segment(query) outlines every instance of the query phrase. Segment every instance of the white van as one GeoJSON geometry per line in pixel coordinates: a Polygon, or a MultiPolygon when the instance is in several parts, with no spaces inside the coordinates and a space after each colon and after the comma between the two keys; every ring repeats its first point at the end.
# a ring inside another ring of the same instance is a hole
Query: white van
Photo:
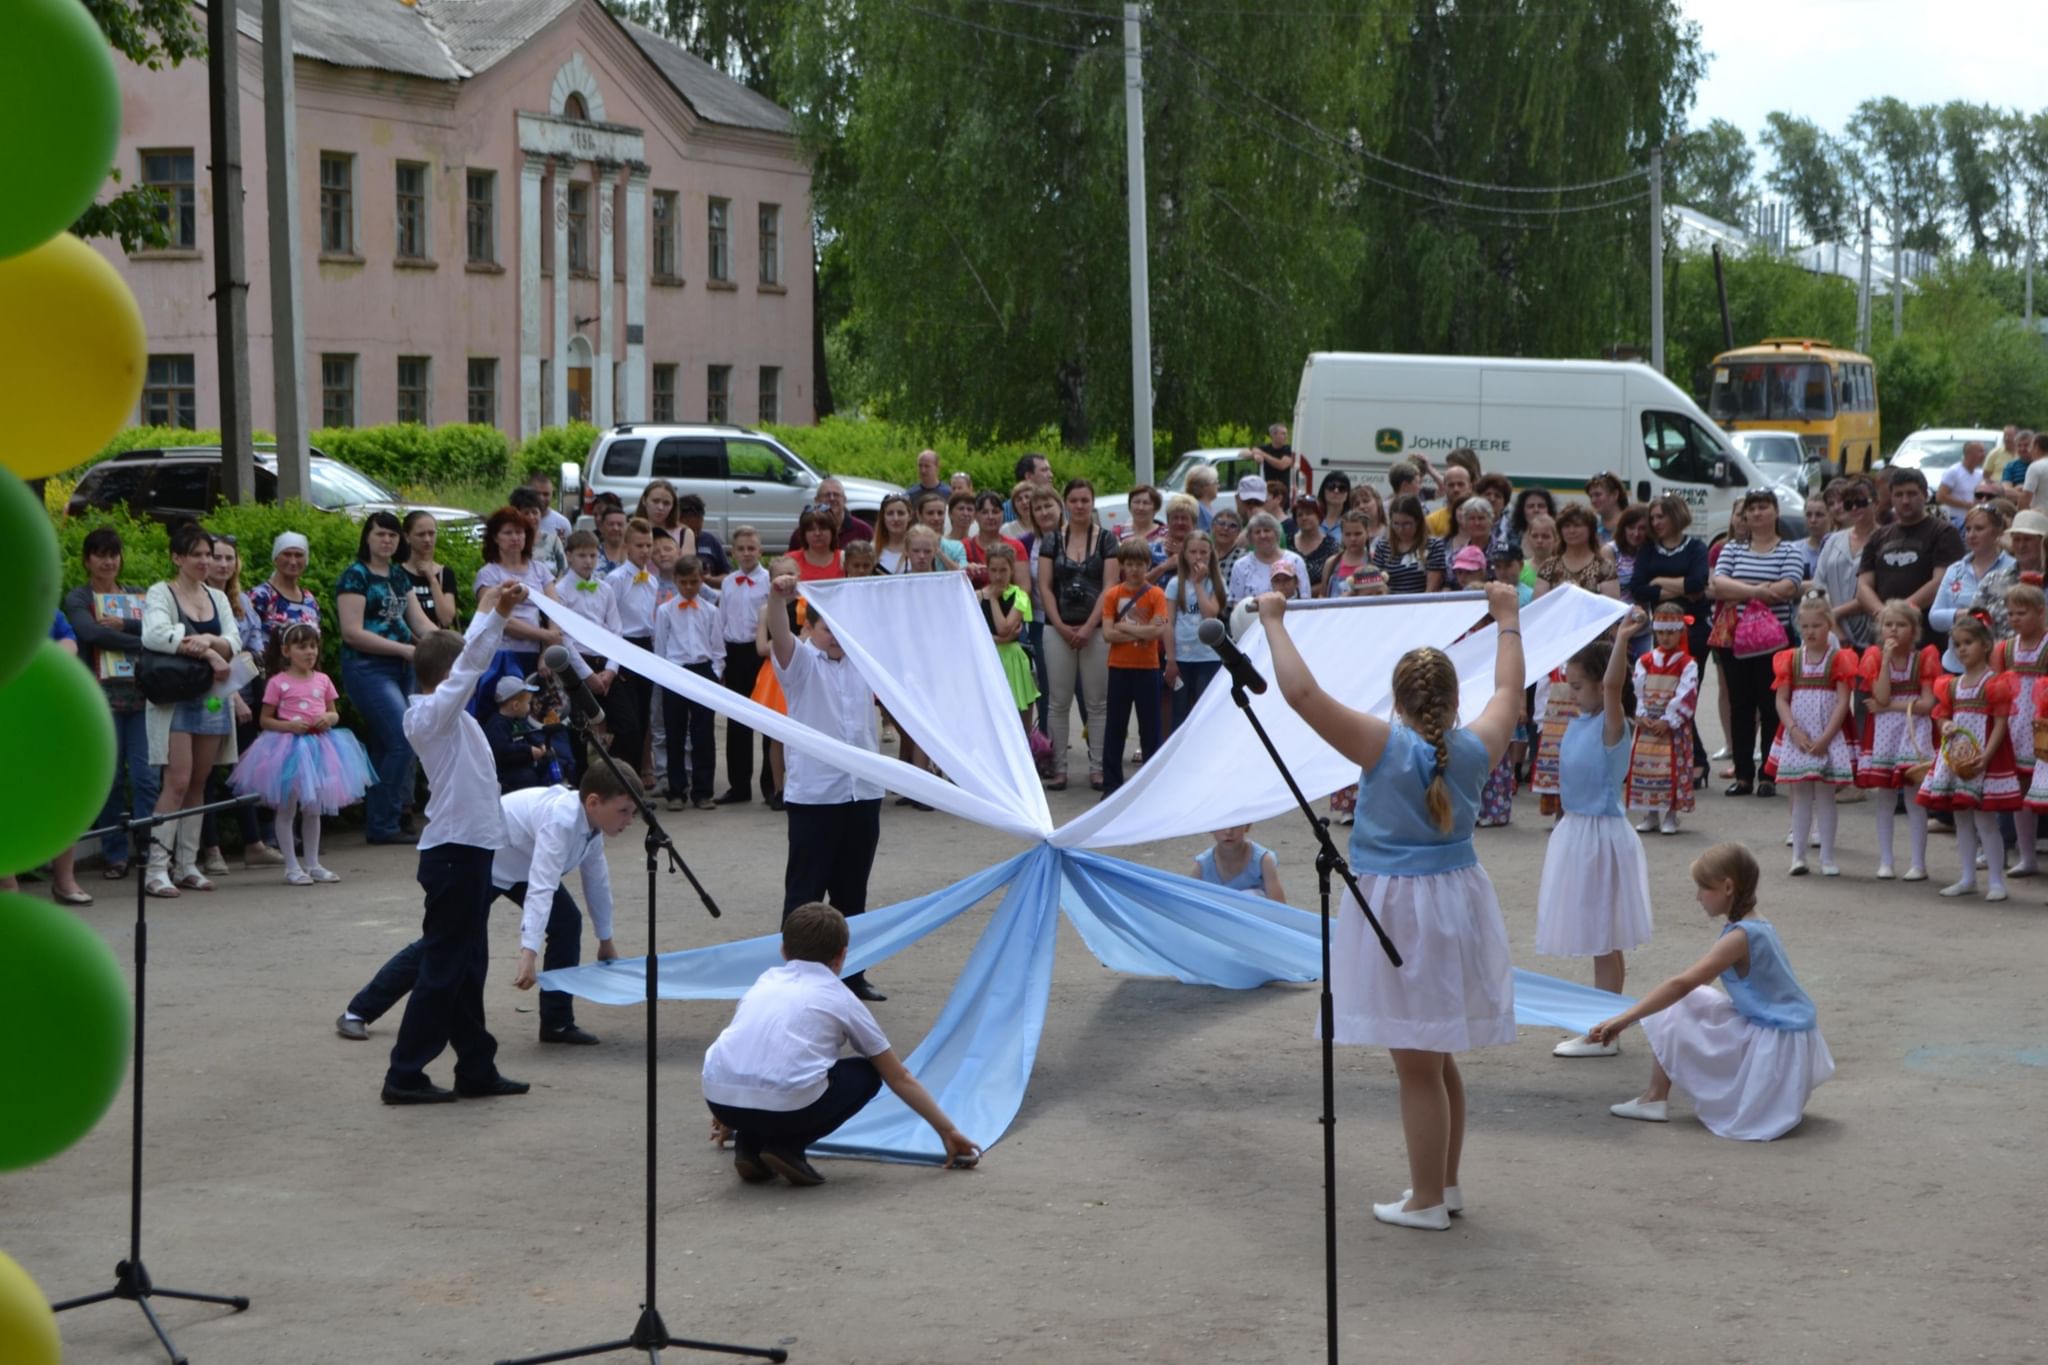
{"type": "Polygon", "coordinates": [[[1804,536],[1803,502],[1798,491],[1773,486],[1678,386],[1641,363],[1315,352],[1305,364],[1293,417],[1292,442],[1312,460],[1317,476],[1339,469],[1383,483],[1387,468],[1410,452],[1422,453],[1441,469],[1445,455],[1462,445],[1474,449],[1485,471],[1506,474],[1517,487],[1545,487],[1557,494],[1583,497],[1586,480],[1603,471],[1618,474],[1637,503],[1676,492],[1694,513],[1691,533],[1709,541],[1726,531],[1731,505],[1750,488],[1771,488],[1780,499],[1784,535],[1804,536]]]}

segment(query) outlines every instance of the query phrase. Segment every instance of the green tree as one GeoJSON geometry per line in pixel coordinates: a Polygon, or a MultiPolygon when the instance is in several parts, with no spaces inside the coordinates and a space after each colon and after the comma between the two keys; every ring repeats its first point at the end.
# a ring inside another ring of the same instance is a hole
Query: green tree
{"type": "Polygon", "coordinates": [[[1919,332],[1909,331],[1895,338],[1882,338],[1873,345],[1880,408],[1882,448],[1890,451],[1915,430],[1937,424],[1952,403],[1958,379],[1957,366],[1946,348],[1919,332]]]}
{"type": "Polygon", "coordinates": [[[1936,112],[1932,107],[1913,108],[1892,96],[1863,100],[1849,120],[1848,131],[1857,153],[1857,185],[1885,220],[1893,247],[1938,253],[1946,243],[1942,220],[1945,203],[1942,169],[1942,137],[1936,112]]]}
{"type": "MultiPolygon", "coordinates": [[[[153,70],[205,55],[204,31],[189,0],[85,0],[85,5],[114,48],[135,63],[153,70]]],[[[90,205],[70,230],[83,238],[113,237],[129,252],[168,245],[170,239],[165,200],[151,188],[137,185],[121,189],[107,200],[90,205]]],[[[113,184],[120,185],[121,174],[116,167],[109,172],[113,184]]]]}
{"type": "Polygon", "coordinates": [[[1705,128],[1691,130],[1680,138],[1667,160],[1671,177],[1671,197],[1675,201],[1733,225],[1745,225],[1754,202],[1755,157],[1740,127],[1717,117],[1705,128]]]}
{"type": "MultiPolygon", "coordinates": [[[[1772,336],[1815,337],[1848,344],[1853,334],[1856,309],[1855,284],[1833,275],[1811,273],[1792,261],[1760,248],[1742,255],[1724,255],[1730,321],[1736,346],[1747,346],[1772,336]]],[[[1667,368],[1674,379],[1703,398],[1710,384],[1710,361],[1725,348],[1711,258],[1707,253],[1687,252],[1676,257],[1672,285],[1667,290],[1667,368]]]]}
{"type": "Polygon", "coordinates": [[[1847,154],[1843,144],[1809,120],[1775,111],[1768,113],[1761,141],[1774,157],[1773,165],[1763,178],[1772,192],[1787,200],[1809,238],[1816,242],[1839,240],[1851,230],[1852,204],[1847,154]]]}

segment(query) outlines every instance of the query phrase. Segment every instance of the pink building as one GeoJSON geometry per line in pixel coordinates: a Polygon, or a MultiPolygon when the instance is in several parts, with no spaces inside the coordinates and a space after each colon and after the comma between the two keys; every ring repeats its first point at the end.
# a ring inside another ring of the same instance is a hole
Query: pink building
{"type": "MultiPolygon", "coordinates": [[[[405,421],[492,423],[515,439],[566,420],[813,421],[810,172],[787,112],[653,33],[614,18],[595,0],[293,0],[305,405],[309,427],[405,421]]],[[[218,424],[205,63],[160,71],[123,64],[123,179],[156,185],[172,198],[173,248],[125,256],[116,243],[99,243],[133,288],[148,328],[150,365],[138,422],[218,424]]],[[[240,71],[252,410],[258,427],[274,426],[260,2],[240,0],[240,71]]]]}

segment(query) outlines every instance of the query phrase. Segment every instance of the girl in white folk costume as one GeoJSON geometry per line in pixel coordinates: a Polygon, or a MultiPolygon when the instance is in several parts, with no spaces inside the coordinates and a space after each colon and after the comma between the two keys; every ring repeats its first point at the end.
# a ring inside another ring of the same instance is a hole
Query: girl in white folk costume
{"type": "Polygon", "coordinates": [[[1640,1097],[1609,1107],[1616,1117],[1659,1123],[1668,1121],[1668,1096],[1674,1085],[1691,1096],[1698,1119],[1718,1137],[1757,1141],[1774,1140],[1798,1125],[1813,1091],[1834,1075],[1834,1061],[1819,1031],[1815,1006],[1798,982],[1773,925],[1754,914],[1760,874],[1755,858],[1740,844],[1724,843],[1707,850],[1691,867],[1698,902],[1709,918],[1728,919],[1710,951],[1690,968],[1659,985],[1628,1010],[1590,1029],[1589,1036],[1611,1042],[1631,1023],[1641,1021],[1655,1058],[1649,1085],[1640,1097]],[[1726,994],[1709,984],[1718,978],[1726,994]]]}
{"type": "Polygon", "coordinates": [[[1636,663],[1633,680],[1637,699],[1635,736],[1629,758],[1625,804],[1628,810],[1643,812],[1635,828],[1644,834],[1656,829],[1669,836],[1679,832],[1678,816],[1693,811],[1692,756],[1693,719],[1699,691],[1699,666],[1687,650],[1689,619],[1680,603],[1660,603],[1651,622],[1654,644],[1636,663]]]}
{"type": "MultiPolygon", "coordinates": [[[[2013,634],[1994,645],[1992,668],[2013,677],[2015,688],[2009,733],[2019,784],[2031,794],[2041,764],[2037,760],[2036,734],[2045,717],[2037,702],[2040,681],[2048,674],[2048,600],[2040,587],[2024,582],[2011,586],[2004,595],[2006,615],[2013,634]]],[[[2015,813],[2016,857],[2008,876],[2031,877],[2039,873],[2036,846],[2038,834],[2038,808],[2030,801],[2015,813]]]]}
{"type": "Polygon", "coordinates": [[[1822,875],[1836,877],[1837,789],[1855,781],[1854,751],[1845,732],[1850,716],[1850,694],[1860,672],[1855,651],[1834,646],[1832,610],[1824,590],[1811,590],[1801,601],[1794,616],[1801,643],[1776,655],[1773,661],[1777,708],[1780,724],[1767,772],[1778,785],[1790,787],[1793,858],[1789,871],[1794,877],[1807,874],[1808,837],[1817,823],[1822,875]]]}
{"type": "Polygon", "coordinates": [[[1933,725],[1929,718],[1935,703],[1935,685],[1943,675],[1939,651],[1932,645],[1918,646],[1922,628],[1920,612],[1903,598],[1886,602],[1878,615],[1879,643],[1864,651],[1859,680],[1867,699],[1857,771],[1857,785],[1874,793],[1879,861],[1876,878],[1890,879],[1895,876],[1894,831],[1896,809],[1903,794],[1909,829],[1910,859],[1904,881],[1925,881],[1929,809],[1913,799],[1919,781],[1933,762],[1933,725]]]}
{"type": "Polygon", "coordinates": [[[1980,844],[1985,851],[1988,876],[1987,901],[2006,901],[2003,840],[1997,813],[2021,809],[2022,794],[2013,764],[2009,732],[2015,681],[1990,667],[1993,641],[1989,626],[1977,615],[1958,616],[1951,629],[1951,646],[1965,671],[1938,679],[1933,716],[1941,731],[1933,767],[1921,784],[1916,799],[1924,807],[1956,812],[1956,845],[1962,873],[1957,881],[1941,890],[1944,897],[1959,897],[1976,892],[1976,856],[1980,844]]]}
{"type": "MultiPolygon", "coordinates": [[[[1647,866],[1640,838],[1630,826],[1622,805],[1631,734],[1625,709],[1629,672],[1627,638],[1640,630],[1646,619],[1638,608],[1618,629],[1616,640],[1590,643],[1566,664],[1566,677],[1579,713],[1568,725],[1560,746],[1560,796],[1563,812],[1548,844],[1539,889],[1535,946],[1545,956],[1592,957],[1595,986],[1619,995],[1625,979],[1624,953],[1649,941],[1652,923],[1647,866]]],[[[1558,1043],[1552,1054],[1561,1058],[1616,1056],[1618,1044],[1580,1036],[1558,1043]]]]}
{"type": "Polygon", "coordinates": [[[1360,767],[1360,786],[1349,853],[1362,890],[1406,962],[1398,970],[1389,963],[1355,902],[1347,897],[1332,928],[1332,987],[1336,1043],[1389,1048],[1397,1072],[1412,1187],[1399,1199],[1373,1207],[1377,1220],[1402,1227],[1443,1230],[1464,1205],[1458,1182],[1467,1106],[1455,1054],[1472,1047],[1514,1042],[1513,976],[1505,925],[1491,881],[1478,862],[1472,840],[1481,790],[1513,736],[1524,684],[1517,591],[1509,584],[1487,588],[1489,611],[1498,628],[1494,689],[1479,718],[1470,726],[1458,725],[1459,677],[1445,653],[1432,647],[1411,650],[1400,658],[1393,675],[1394,724],[1349,708],[1322,690],[1287,635],[1285,598],[1271,593],[1258,599],[1276,681],[1285,699],[1319,734],[1360,767]]]}

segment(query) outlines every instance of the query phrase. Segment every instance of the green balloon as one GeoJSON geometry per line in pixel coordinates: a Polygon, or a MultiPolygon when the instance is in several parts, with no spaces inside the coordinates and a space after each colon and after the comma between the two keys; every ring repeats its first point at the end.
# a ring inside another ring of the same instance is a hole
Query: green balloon
{"type": "Polygon", "coordinates": [[[91,824],[105,803],[115,770],[116,741],[110,709],[93,674],[78,660],[55,643],[46,641],[15,678],[0,688],[0,715],[11,719],[0,731],[0,770],[35,787],[35,800],[10,800],[6,819],[0,822],[0,875],[33,869],[70,847],[91,824]]]}
{"type": "Polygon", "coordinates": [[[0,143],[0,215],[0,260],[29,250],[69,227],[97,196],[115,163],[121,114],[120,92],[108,40],[79,0],[8,0],[0,6],[0,90],[6,90],[14,113],[7,136],[0,143]]]}
{"type": "Polygon", "coordinates": [[[130,1054],[132,1015],[126,978],[112,951],[87,924],[50,901],[0,893],[0,959],[9,965],[9,985],[0,995],[0,1028],[11,1041],[0,1053],[0,1105],[9,1117],[0,1126],[0,1172],[30,1166],[70,1147],[99,1121],[120,1090],[130,1054]]]}
{"type": "Polygon", "coordinates": [[[0,685],[7,683],[34,655],[40,644],[48,640],[60,594],[62,566],[51,518],[27,483],[0,469],[0,580],[17,585],[26,593],[24,602],[0,614],[0,685]]]}

